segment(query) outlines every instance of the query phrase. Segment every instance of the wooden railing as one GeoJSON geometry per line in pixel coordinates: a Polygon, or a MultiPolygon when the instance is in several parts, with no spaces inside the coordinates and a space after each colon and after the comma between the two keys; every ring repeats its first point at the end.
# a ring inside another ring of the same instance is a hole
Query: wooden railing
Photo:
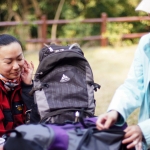
{"type": "MultiPolygon", "coordinates": [[[[35,24],[39,26],[41,26],[41,38],[31,39],[26,40],[26,42],[33,43],[41,43],[43,47],[43,43],[57,42],[68,41],[78,41],[85,40],[83,41],[94,40],[100,40],[100,45],[103,46],[107,46],[107,38],[102,35],[105,35],[107,28],[107,23],[110,22],[136,22],[146,20],[150,20],[150,17],[146,16],[147,17],[122,17],[112,18],[108,18],[106,13],[102,13],[101,16],[101,18],[96,18],[80,20],[47,20],[46,16],[44,14],[41,18],[41,20],[34,21],[30,22],[31,21],[16,22],[10,21],[12,22],[0,22],[0,27],[13,26],[22,25],[26,25],[35,24]],[[87,37],[79,38],[56,38],[55,40],[49,39],[47,37],[47,29],[49,25],[56,24],[70,24],[75,22],[84,23],[97,23],[101,24],[100,27],[100,35],[91,36],[87,37]]],[[[147,33],[131,33],[133,34],[128,34],[122,35],[123,40],[124,39],[130,38],[138,38],[147,33]]]]}

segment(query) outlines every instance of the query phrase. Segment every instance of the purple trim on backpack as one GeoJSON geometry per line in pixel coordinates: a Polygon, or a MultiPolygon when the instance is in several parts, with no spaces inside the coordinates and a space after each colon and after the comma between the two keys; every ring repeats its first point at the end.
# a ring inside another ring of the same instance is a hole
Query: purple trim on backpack
{"type": "Polygon", "coordinates": [[[99,118],[97,117],[90,117],[92,118],[87,118],[84,120],[90,121],[96,123],[97,119],[99,118]]]}
{"type": "Polygon", "coordinates": [[[53,129],[54,133],[54,138],[48,150],[67,150],[69,142],[69,138],[66,131],[59,127],[60,126],[49,125],[49,127],[53,129]]]}

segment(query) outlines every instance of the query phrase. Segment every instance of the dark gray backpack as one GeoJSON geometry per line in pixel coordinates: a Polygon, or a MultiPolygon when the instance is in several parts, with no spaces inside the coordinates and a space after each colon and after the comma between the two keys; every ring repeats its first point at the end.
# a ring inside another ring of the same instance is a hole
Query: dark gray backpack
{"type": "Polygon", "coordinates": [[[50,123],[62,123],[66,121],[75,121],[76,115],[82,115],[82,117],[90,117],[94,116],[95,107],[94,90],[96,91],[100,87],[98,84],[94,83],[92,70],[88,62],[85,58],[83,53],[78,44],[75,43],[69,46],[61,46],[53,44],[53,45],[46,46],[40,51],[39,56],[39,63],[34,80],[34,87],[32,90],[34,93],[35,102],[37,103],[38,111],[42,122],[46,121],[50,123]]]}
{"type": "Polygon", "coordinates": [[[127,150],[125,145],[122,144],[122,141],[125,134],[124,130],[126,126],[126,124],[120,127],[114,126],[113,125],[110,129],[104,130],[97,130],[96,127],[95,123],[97,119],[98,118],[88,118],[83,120],[84,124],[78,123],[60,125],[52,124],[36,124],[24,125],[18,126],[15,130],[9,131],[5,134],[5,138],[7,138],[4,148],[6,150],[127,150]]]}

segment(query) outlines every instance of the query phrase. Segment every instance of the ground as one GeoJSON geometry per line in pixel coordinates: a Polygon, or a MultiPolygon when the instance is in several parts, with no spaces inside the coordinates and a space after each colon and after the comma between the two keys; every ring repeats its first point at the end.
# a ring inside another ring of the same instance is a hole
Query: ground
{"type": "MultiPolygon", "coordinates": [[[[93,71],[94,79],[95,82],[101,85],[101,89],[96,92],[95,91],[96,106],[96,110],[95,114],[98,115],[102,113],[106,112],[108,106],[113,96],[116,89],[123,83],[127,76],[130,66],[132,62],[137,45],[132,45],[134,46],[126,47],[119,47],[115,48],[109,47],[105,48],[95,47],[86,48],[84,47],[82,48],[84,52],[85,56],[89,62],[93,71]]],[[[26,59],[33,62],[35,66],[35,71],[38,65],[38,50],[37,50],[30,51],[26,51],[25,54],[26,59]]],[[[137,118],[138,110],[137,110],[129,117],[128,121],[129,125],[137,122],[137,118]]]]}

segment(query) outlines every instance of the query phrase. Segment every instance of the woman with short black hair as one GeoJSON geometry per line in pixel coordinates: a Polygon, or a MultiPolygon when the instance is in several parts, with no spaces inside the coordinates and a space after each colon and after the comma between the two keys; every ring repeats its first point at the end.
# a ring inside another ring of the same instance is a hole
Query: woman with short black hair
{"type": "Polygon", "coordinates": [[[6,130],[8,130],[12,129],[17,126],[25,123],[25,112],[32,107],[33,103],[34,103],[33,98],[33,97],[28,94],[32,87],[32,76],[34,68],[33,63],[28,63],[25,59],[23,53],[21,44],[19,40],[12,36],[7,34],[3,34],[1,35],[0,36],[0,137],[4,134],[6,130]]]}

